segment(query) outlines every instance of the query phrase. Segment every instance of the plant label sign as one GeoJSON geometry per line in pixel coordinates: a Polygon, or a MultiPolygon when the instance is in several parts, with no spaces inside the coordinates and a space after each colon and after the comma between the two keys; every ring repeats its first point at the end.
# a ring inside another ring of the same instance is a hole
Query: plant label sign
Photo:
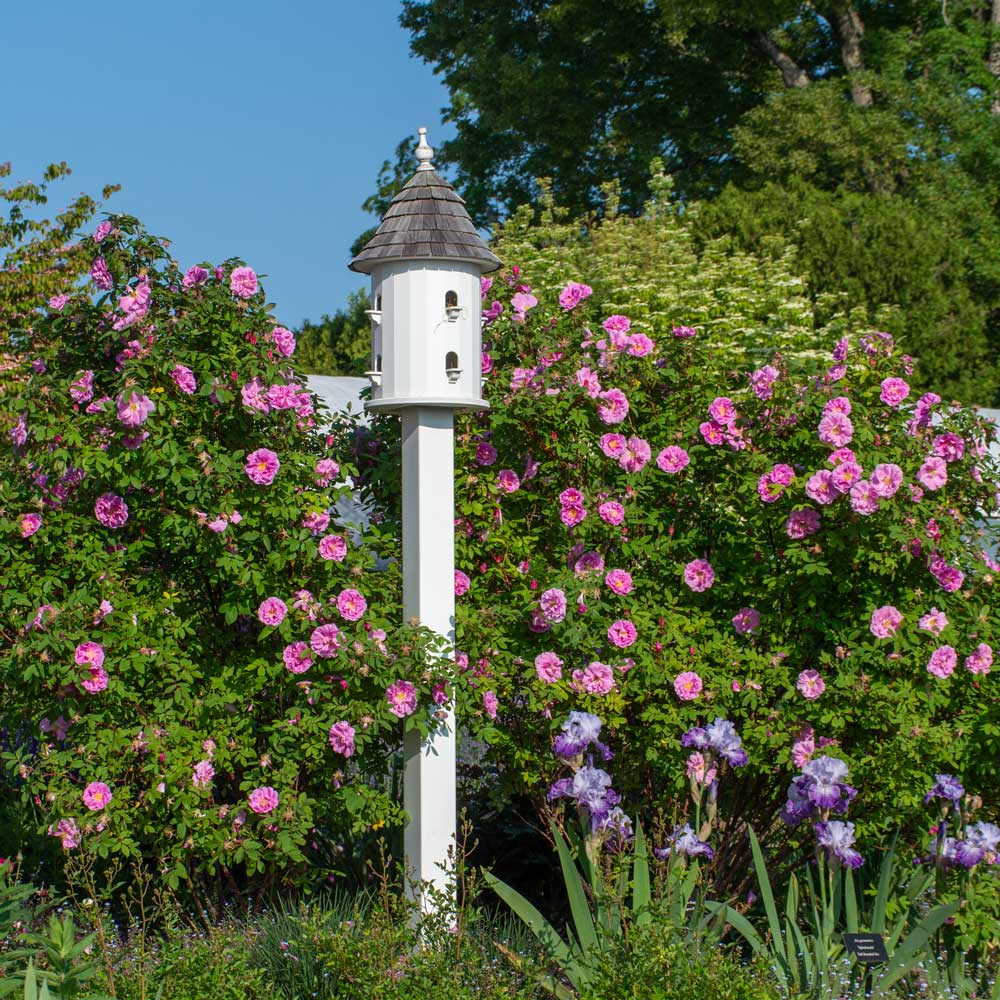
{"type": "Polygon", "coordinates": [[[848,953],[854,956],[860,964],[868,964],[887,963],[888,956],[884,940],[881,935],[870,933],[844,933],[843,938],[844,945],[848,953]]]}

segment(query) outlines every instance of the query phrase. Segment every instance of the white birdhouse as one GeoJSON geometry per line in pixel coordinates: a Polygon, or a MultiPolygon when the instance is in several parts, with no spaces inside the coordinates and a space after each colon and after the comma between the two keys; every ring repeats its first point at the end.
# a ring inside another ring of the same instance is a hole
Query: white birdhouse
{"type": "Polygon", "coordinates": [[[349,265],[352,270],[371,275],[371,305],[372,341],[369,377],[373,390],[366,408],[373,411],[399,411],[412,407],[440,407],[455,410],[488,409],[488,403],[481,398],[481,309],[480,276],[499,267],[501,262],[485,245],[466,211],[463,200],[432,166],[433,151],[426,141],[426,129],[420,128],[416,157],[419,164],[413,177],[394,198],[375,235],[349,265]]]}

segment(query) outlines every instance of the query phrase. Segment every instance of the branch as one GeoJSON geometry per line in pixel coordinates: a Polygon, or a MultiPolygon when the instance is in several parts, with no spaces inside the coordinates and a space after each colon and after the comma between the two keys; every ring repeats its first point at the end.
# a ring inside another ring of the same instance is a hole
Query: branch
{"type": "Polygon", "coordinates": [[[991,43],[987,64],[989,71],[997,81],[994,91],[994,96],[991,105],[991,114],[1000,116],[1000,0],[993,0],[990,15],[991,43]]]}
{"type": "MultiPolygon", "coordinates": [[[[848,77],[865,69],[861,45],[865,29],[864,24],[855,8],[848,3],[834,5],[833,16],[827,19],[840,45],[842,62],[848,77]]],[[[855,105],[861,107],[870,107],[874,101],[870,86],[852,80],[851,85],[852,99],[855,105]]]]}
{"type": "MultiPolygon", "coordinates": [[[[807,73],[793,60],[791,56],[777,45],[767,32],[758,32],[755,37],[755,42],[773,64],[779,69],[786,87],[806,87],[811,82],[807,73]]],[[[1000,0],[994,1],[1000,3],[1000,0]]]]}

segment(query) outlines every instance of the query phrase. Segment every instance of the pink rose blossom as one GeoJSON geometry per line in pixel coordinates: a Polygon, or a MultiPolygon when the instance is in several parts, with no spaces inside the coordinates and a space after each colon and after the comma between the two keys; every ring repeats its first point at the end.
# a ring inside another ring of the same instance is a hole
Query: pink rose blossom
{"type": "Polygon", "coordinates": [[[728,397],[716,397],[708,408],[709,416],[718,424],[727,427],[735,421],[738,415],[733,401],[728,397]]]}
{"type": "Polygon", "coordinates": [[[196,390],[197,386],[195,377],[192,370],[181,364],[176,364],[170,373],[171,377],[181,392],[188,395],[193,394],[196,390]]]}
{"type": "Polygon", "coordinates": [[[987,643],[980,643],[972,653],[965,658],[965,668],[971,673],[975,675],[985,675],[990,672],[993,660],[993,650],[987,643]]]}
{"type": "Polygon", "coordinates": [[[592,287],[571,280],[560,293],[559,298],[559,303],[564,310],[571,310],[577,306],[581,301],[591,296],[592,292],[592,287]]]}
{"type": "Polygon", "coordinates": [[[619,333],[623,334],[628,333],[631,327],[631,322],[629,318],[619,314],[615,314],[610,316],[603,321],[602,326],[606,333],[610,334],[615,333],[619,333]]]}
{"type": "Polygon", "coordinates": [[[675,678],[674,685],[675,694],[681,701],[689,701],[697,699],[703,688],[703,682],[699,675],[693,671],[686,671],[681,673],[675,678]]]}
{"type": "Polygon", "coordinates": [[[107,672],[100,666],[92,664],[88,666],[88,677],[81,684],[84,690],[91,694],[96,694],[107,689],[109,678],[107,672]]]}
{"type": "Polygon", "coordinates": [[[618,459],[625,452],[627,445],[627,440],[623,435],[615,433],[608,433],[601,436],[600,441],[600,446],[605,455],[609,457],[618,459]]]}
{"type": "Polygon", "coordinates": [[[691,327],[680,325],[674,325],[672,328],[673,337],[685,339],[696,337],[697,333],[697,329],[691,327]]]}
{"type": "Polygon", "coordinates": [[[155,408],[155,404],[150,398],[132,391],[127,397],[124,393],[117,399],[117,408],[119,419],[124,426],[131,428],[137,428],[143,424],[155,408]]]}
{"type": "Polygon", "coordinates": [[[462,596],[469,591],[471,582],[469,576],[462,571],[456,569],[454,572],[454,588],[455,596],[462,596]]]}
{"type": "Polygon", "coordinates": [[[248,478],[257,485],[270,485],[280,469],[280,463],[276,453],[265,447],[254,451],[246,457],[245,472],[248,478]]]}
{"type": "Polygon", "coordinates": [[[761,619],[760,612],[755,608],[743,607],[732,619],[732,623],[736,632],[742,635],[754,632],[760,625],[761,619]]]}
{"type": "Polygon", "coordinates": [[[361,619],[367,609],[367,603],[365,597],[355,589],[345,589],[338,595],[337,602],[338,609],[342,617],[348,621],[357,621],[361,619]]]}
{"type": "Polygon", "coordinates": [[[347,721],[339,721],[329,728],[328,740],[333,751],[345,757],[353,756],[356,750],[355,741],[355,730],[347,721]]]}
{"type": "Polygon", "coordinates": [[[412,714],[416,708],[416,690],[413,684],[404,680],[398,680],[393,684],[389,685],[385,692],[390,712],[399,718],[404,718],[412,714]]]}
{"type": "Polygon", "coordinates": [[[939,611],[936,607],[932,607],[929,612],[922,616],[918,622],[918,628],[937,636],[941,634],[948,624],[948,620],[945,614],[939,611]]]}
{"type": "Polygon", "coordinates": [[[872,612],[870,623],[870,632],[878,638],[888,638],[895,635],[903,620],[903,616],[893,605],[885,605],[872,612]]]}
{"type": "Polygon", "coordinates": [[[547,651],[537,655],[534,662],[537,676],[543,683],[554,683],[561,679],[563,662],[555,652],[547,651]]]}
{"type": "Polygon", "coordinates": [[[831,398],[824,406],[822,415],[827,416],[833,413],[840,413],[848,417],[853,409],[849,399],[844,396],[831,398]]]}
{"type": "Polygon", "coordinates": [[[632,473],[640,471],[649,462],[651,455],[651,449],[649,443],[641,438],[633,436],[628,439],[626,450],[619,458],[619,465],[627,472],[632,473]]]}
{"type": "Polygon", "coordinates": [[[311,634],[309,641],[310,648],[319,658],[328,659],[336,657],[341,644],[340,631],[336,625],[329,623],[317,627],[311,634]]]}
{"type": "Polygon", "coordinates": [[[964,582],[964,574],[959,568],[948,565],[939,554],[935,553],[929,557],[929,570],[942,588],[949,593],[960,589],[964,582]]]}
{"type": "Polygon", "coordinates": [[[583,504],[584,500],[584,495],[579,489],[573,488],[568,488],[559,493],[559,502],[561,506],[579,506],[583,504]]]}
{"type": "Polygon", "coordinates": [[[342,562],[346,558],[347,550],[347,543],[343,536],[337,535],[326,535],[318,542],[318,553],[321,558],[328,561],[342,562]]]}
{"type": "Polygon", "coordinates": [[[814,700],[820,697],[825,690],[825,683],[822,678],[816,670],[808,669],[810,670],[804,670],[799,674],[796,686],[800,693],[808,700],[814,700]]]}
{"type": "Polygon", "coordinates": [[[819,513],[809,508],[794,511],[790,514],[786,522],[786,533],[790,538],[798,540],[810,536],[819,530],[821,521],[819,513]]]}
{"type": "Polygon", "coordinates": [[[279,354],[286,358],[291,357],[295,350],[296,346],[296,339],[293,333],[285,327],[279,326],[275,326],[271,332],[271,339],[274,343],[279,354]]]}
{"type": "Polygon", "coordinates": [[[837,465],[831,473],[831,482],[834,488],[842,494],[850,492],[854,485],[863,478],[863,468],[854,461],[844,461],[837,465]]]}
{"type": "Polygon", "coordinates": [[[85,788],[82,795],[83,803],[90,811],[97,812],[102,810],[112,801],[113,797],[112,793],[108,785],[103,782],[90,782],[85,788]]]}
{"type": "Polygon", "coordinates": [[[103,647],[98,643],[90,641],[86,641],[77,646],[74,653],[74,660],[77,665],[101,667],[105,660],[105,653],[103,647]]]}
{"type": "Polygon", "coordinates": [[[597,398],[602,391],[598,374],[594,372],[588,367],[584,366],[579,369],[575,374],[576,381],[579,386],[585,389],[590,398],[597,398]]]}
{"type": "Polygon", "coordinates": [[[628,341],[627,352],[630,356],[637,357],[646,357],[655,350],[655,342],[647,335],[640,332],[631,334],[628,341]]]}
{"type": "Polygon", "coordinates": [[[112,231],[112,222],[105,220],[100,222],[92,235],[92,239],[95,244],[101,243],[112,231]]]}
{"type": "Polygon", "coordinates": [[[282,653],[282,659],[287,670],[294,674],[300,674],[305,672],[312,666],[313,661],[309,645],[303,641],[297,641],[285,647],[282,653]]]}
{"type": "Polygon", "coordinates": [[[610,425],[621,423],[627,417],[629,410],[629,404],[626,396],[620,389],[614,388],[602,392],[599,397],[605,402],[598,405],[598,414],[603,423],[610,425]]]}
{"type": "Polygon", "coordinates": [[[81,836],[79,828],[75,820],[71,818],[65,818],[59,820],[54,827],[49,827],[48,832],[50,836],[58,837],[64,850],[72,850],[79,846],[81,840],[81,836]]]}
{"type": "Polygon", "coordinates": [[[690,464],[690,457],[686,450],[678,446],[670,445],[661,450],[657,457],[656,463],[660,470],[668,474],[677,474],[690,464]]]}
{"type": "Polygon", "coordinates": [[[607,634],[610,641],[619,648],[628,648],[636,641],[637,635],[637,630],[634,624],[630,621],[626,619],[619,619],[612,623],[607,630],[607,634]]]}
{"type": "Polygon", "coordinates": [[[96,286],[103,291],[109,291],[113,286],[113,280],[105,260],[102,256],[98,256],[93,263],[89,273],[96,286]]]}
{"type": "Polygon", "coordinates": [[[182,286],[189,290],[206,282],[208,278],[208,271],[204,268],[196,265],[189,268],[182,279],[182,286]]]}
{"type": "Polygon", "coordinates": [[[497,450],[493,445],[487,442],[478,442],[475,453],[475,459],[478,465],[485,467],[493,466],[497,459],[497,450]]]}
{"type": "Polygon", "coordinates": [[[611,667],[605,664],[596,661],[589,664],[583,671],[577,670],[573,672],[573,681],[572,686],[577,690],[582,690],[587,693],[597,695],[605,695],[615,688],[614,672],[611,667]]]}
{"type": "Polygon", "coordinates": [[[697,592],[702,592],[712,587],[715,579],[715,571],[708,561],[701,559],[697,559],[688,563],[684,569],[684,580],[691,590],[697,592]]]}
{"type": "Polygon", "coordinates": [[[883,402],[892,407],[898,407],[902,402],[910,394],[910,386],[902,379],[893,377],[882,380],[880,397],[883,402]]]}
{"type": "Polygon", "coordinates": [[[483,693],[482,699],[485,712],[490,719],[497,719],[498,700],[496,695],[492,690],[488,690],[483,693]]]}
{"type": "Polygon", "coordinates": [[[614,568],[609,571],[605,578],[605,583],[615,594],[624,595],[631,593],[633,589],[633,582],[631,574],[626,570],[618,568],[614,568]]]}
{"type": "Polygon", "coordinates": [[[565,594],[560,588],[550,588],[542,593],[539,602],[540,608],[547,622],[554,624],[564,621],[567,605],[565,594]]]}
{"type": "Polygon", "coordinates": [[[779,376],[779,371],[772,366],[767,365],[753,372],[748,376],[753,393],[759,400],[769,400],[773,394],[773,386],[779,376]]]}
{"type": "Polygon", "coordinates": [[[812,475],[806,482],[805,491],[809,498],[822,505],[832,504],[840,495],[833,485],[832,474],[829,470],[820,470],[812,475]]]}
{"type": "Polygon", "coordinates": [[[260,815],[268,814],[277,808],[279,801],[279,793],[271,786],[260,786],[253,789],[248,796],[248,805],[251,811],[260,815]]]}
{"type": "Polygon", "coordinates": [[[338,463],[331,459],[320,459],[315,466],[315,477],[317,485],[325,488],[339,475],[340,469],[338,463]]]}
{"type": "Polygon", "coordinates": [[[623,505],[616,501],[608,501],[599,505],[598,512],[600,518],[607,523],[614,526],[620,525],[624,521],[625,511],[623,505]]]}
{"type": "Polygon", "coordinates": [[[539,305],[537,298],[529,293],[519,291],[512,296],[511,302],[511,306],[515,313],[515,320],[520,322],[524,321],[527,312],[539,305]]]}
{"type": "Polygon", "coordinates": [[[820,440],[835,447],[841,447],[850,443],[853,436],[853,426],[849,418],[842,411],[832,411],[821,419],[818,430],[820,440]]]}
{"type": "Polygon", "coordinates": [[[330,521],[330,514],[324,511],[309,511],[303,518],[302,525],[306,528],[315,536],[321,535],[328,528],[330,521]]]}
{"type": "Polygon", "coordinates": [[[902,483],[903,474],[901,468],[894,463],[879,463],[873,470],[870,479],[872,491],[880,498],[887,499],[895,495],[902,483]]]}
{"type": "Polygon", "coordinates": [[[806,728],[792,746],[792,759],[793,763],[796,767],[800,768],[811,759],[816,750],[816,744],[813,728],[806,728]]]}
{"type": "Polygon", "coordinates": [[[22,538],[27,538],[32,536],[39,530],[42,525],[42,517],[37,513],[25,513],[20,516],[20,532],[22,538]]]}
{"type": "Polygon", "coordinates": [[[241,299],[249,299],[258,291],[258,281],[255,272],[250,267],[242,266],[234,269],[230,276],[230,287],[232,294],[241,299]]]}
{"type": "Polygon", "coordinates": [[[850,503],[853,510],[863,516],[871,515],[879,509],[879,500],[878,496],[866,480],[860,480],[850,489],[850,503]]]}
{"type": "Polygon", "coordinates": [[[937,436],[933,440],[933,450],[935,455],[950,463],[961,460],[965,453],[965,440],[959,435],[951,431],[937,436]]]}
{"type": "Polygon", "coordinates": [[[573,562],[573,568],[577,576],[591,572],[604,572],[604,560],[600,553],[593,551],[586,551],[573,562]]]}
{"type": "Polygon", "coordinates": [[[941,458],[936,456],[930,456],[924,462],[917,473],[917,477],[921,484],[929,491],[935,491],[941,488],[946,484],[948,478],[946,462],[941,458]]]}
{"type": "Polygon", "coordinates": [[[498,473],[497,482],[497,486],[500,491],[509,494],[520,490],[520,478],[513,470],[507,469],[503,469],[498,473]]]}
{"type": "Polygon", "coordinates": [[[287,612],[287,606],[282,600],[274,596],[271,596],[264,600],[259,606],[257,613],[259,621],[266,626],[276,627],[281,624],[285,617],[287,612]]]}
{"type": "Polygon", "coordinates": [[[842,447],[834,450],[827,459],[828,464],[835,467],[846,462],[857,464],[857,459],[853,450],[847,447],[842,447]]]}
{"type": "Polygon", "coordinates": [[[699,430],[706,443],[710,445],[717,445],[722,444],[725,439],[725,430],[724,426],[713,420],[700,423],[699,430]]]}
{"type": "Polygon", "coordinates": [[[957,663],[957,655],[955,649],[949,645],[939,647],[932,653],[927,666],[927,672],[941,679],[949,677],[955,670],[957,663]]]}
{"type": "Polygon", "coordinates": [[[74,401],[80,403],[85,403],[90,401],[93,397],[93,383],[94,373],[91,369],[78,373],[77,379],[70,384],[69,395],[74,401]]]}
{"type": "Polygon", "coordinates": [[[568,527],[572,527],[582,522],[586,516],[586,510],[582,507],[573,505],[562,507],[560,511],[560,520],[568,527]]]}
{"type": "Polygon", "coordinates": [[[209,760],[201,760],[194,766],[192,774],[192,782],[198,789],[203,789],[208,787],[214,777],[215,772],[213,766],[209,760]]]}

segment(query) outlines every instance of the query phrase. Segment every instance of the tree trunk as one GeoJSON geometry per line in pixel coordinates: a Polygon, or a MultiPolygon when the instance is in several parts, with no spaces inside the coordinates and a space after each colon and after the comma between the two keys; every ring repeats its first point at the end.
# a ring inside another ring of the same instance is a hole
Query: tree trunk
{"type": "MultiPolygon", "coordinates": [[[[837,5],[830,21],[840,45],[842,62],[850,80],[852,101],[857,107],[870,107],[873,103],[873,96],[870,87],[851,78],[855,73],[865,70],[861,46],[865,28],[859,14],[851,5],[837,5]]],[[[995,7],[1000,0],[994,0],[995,7]]]]}
{"type": "Polygon", "coordinates": [[[989,70],[997,82],[994,88],[994,95],[991,104],[991,114],[1000,116],[1000,0],[993,0],[991,10],[990,22],[991,32],[991,45],[988,60],[988,66],[989,70]]]}
{"type": "MultiPolygon", "coordinates": [[[[775,42],[767,32],[759,32],[754,39],[759,47],[780,71],[786,87],[805,87],[811,82],[807,73],[783,50],[775,42]]],[[[1000,0],[996,0],[999,4],[1000,0]]]]}

